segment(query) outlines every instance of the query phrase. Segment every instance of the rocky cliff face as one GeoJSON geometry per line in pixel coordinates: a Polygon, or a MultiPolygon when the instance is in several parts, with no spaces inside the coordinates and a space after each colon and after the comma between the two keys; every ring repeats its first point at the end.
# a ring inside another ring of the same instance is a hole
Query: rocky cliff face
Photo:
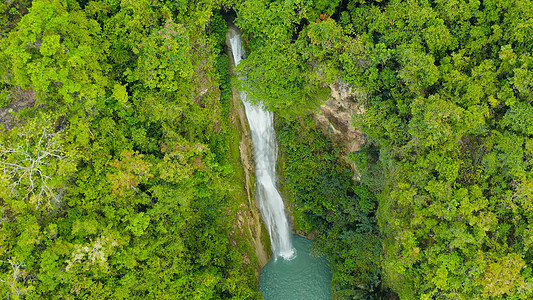
{"type": "MultiPolygon", "coordinates": [[[[240,232],[244,234],[254,250],[252,254],[256,256],[258,265],[254,266],[256,273],[258,279],[261,269],[269,262],[271,255],[270,240],[262,219],[258,204],[255,201],[255,186],[254,167],[252,141],[248,123],[242,102],[240,98],[237,90],[233,89],[233,93],[230,118],[231,124],[236,128],[240,135],[239,151],[244,180],[243,185],[247,199],[238,213],[237,224],[240,232]]],[[[228,45],[227,51],[232,67],[234,63],[232,56],[231,49],[228,45]]],[[[249,254],[243,253],[243,262],[250,261],[249,254]]],[[[229,45],[228,40],[225,44],[229,45]]]]}
{"type": "Polygon", "coordinates": [[[336,83],[330,84],[331,96],[321,107],[319,112],[314,115],[317,127],[321,128],[326,135],[338,144],[341,150],[343,160],[350,166],[354,174],[354,179],[359,180],[359,173],[356,168],[355,164],[350,161],[347,156],[349,152],[358,151],[365,141],[363,134],[357,129],[352,126],[352,115],[362,113],[364,109],[356,100],[361,97],[354,89],[339,79],[336,83]]]}

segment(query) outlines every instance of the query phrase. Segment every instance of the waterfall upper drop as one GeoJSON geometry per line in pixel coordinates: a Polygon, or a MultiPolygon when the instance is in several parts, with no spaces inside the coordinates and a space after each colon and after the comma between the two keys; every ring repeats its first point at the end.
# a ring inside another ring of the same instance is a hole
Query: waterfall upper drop
{"type": "MultiPolygon", "coordinates": [[[[247,95],[245,91],[241,91],[240,96],[244,105],[253,141],[256,171],[256,194],[258,198],[260,209],[271,240],[272,249],[275,257],[280,256],[287,260],[291,259],[295,256],[295,252],[291,242],[291,233],[286,215],[283,201],[276,187],[276,173],[275,169],[277,158],[277,144],[273,122],[273,117],[272,113],[266,110],[262,104],[253,104],[247,101],[247,95]]],[[[237,28],[233,26],[229,26],[228,31],[228,36],[236,67],[245,57],[245,53],[242,46],[240,33],[237,28]]]]}

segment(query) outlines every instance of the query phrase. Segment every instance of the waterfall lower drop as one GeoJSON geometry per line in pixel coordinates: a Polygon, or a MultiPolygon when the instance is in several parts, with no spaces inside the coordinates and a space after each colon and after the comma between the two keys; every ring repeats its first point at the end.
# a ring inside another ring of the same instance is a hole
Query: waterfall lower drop
{"type": "MultiPolygon", "coordinates": [[[[247,96],[245,91],[240,92],[241,99],[244,105],[252,136],[254,151],[256,170],[256,186],[260,209],[270,237],[274,257],[280,256],[287,260],[293,259],[296,254],[291,242],[291,234],[282,199],[276,187],[276,174],[275,169],[277,158],[277,145],[273,123],[273,117],[272,113],[266,110],[262,104],[253,104],[247,101],[247,96]]],[[[228,35],[236,67],[245,57],[245,53],[242,47],[240,32],[235,27],[230,26],[228,30],[228,35]]]]}
{"type": "MultiPolygon", "coordinates": [[[[296,300],[331,299],[331,285],[332,275],[327,260],[323,257],[316,257],[311,255],[312,241],[297,235],[291,235],[288,222],[285,214],[284,203],[276,187],[275,167],[277,158],[277,146],[273,124],[273,116],[260,104],[256,105],[249,103],[245,92],[240,92],[241,99],[244,104],[253,140],[256,169],[256,180],[258,201],[262,215],[270,236],[274,256],[261,271],[258,284],[258,288],[264,300],[277,299],[292,299],[296,300]],[[285,259],[277,260],[278,255],[285,259]],[[294,241],[294,247],[290,241],[294,241]]],[[[236,65],[238,65],[245,55],[241,42],[240,34],[237,28],[229,25],[228,32],[228,38],[236,65]]]]}

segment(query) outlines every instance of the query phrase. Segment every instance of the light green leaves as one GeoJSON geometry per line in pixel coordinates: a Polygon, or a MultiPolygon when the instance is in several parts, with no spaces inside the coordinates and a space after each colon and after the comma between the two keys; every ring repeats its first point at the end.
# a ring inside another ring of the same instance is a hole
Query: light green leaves
{"type": "Polygon", "coordinates": [[[501,122],[502,126],[507,126],[519,133],[527,135],[533,135],[533,106],[526,102],[518,102],[507,111],[502,121],[501,122]]]}
{"type": "Polygon", "coordinates": [[[128,94],[126,88],[126,86],[118,84],[115,84],[113,90],[113,97],[118,101],[123,104],[125,104],[128,100],[128,94]]]}
{"type": "Polygon", "coordinates": [[[125,228],[129,230],[136,236],[141,236],[147,228],[149,224],[150,220],[150,216],[142,212],[141,212],[137,214],[129,217],[129,221],[130,225],[129,225],[125,228]]]}
{"type": "Polygon", "coordinates": [[[134,78],[141,81],[150,88],[155,89],[160,89],[164,92],[173,92],[177,90],[186,82],[190,80],[193,74],[190,52],[190,43],[185,29],[182,25],[174,23],[172,20],[167,20],[166,24],[161,28],[152,32],[149,37],[144,38],[140,46],[140,51],[137,66],[134,72],[134,78]]]}
{"type": "Polygon", "coordinates": [[[522,277],[520,273],[526,263],[517,253],[510,253],[502,257],[492,257],[488,256],[484,258],[489,261],[486,266],[484,274],[476,279],[476,284],[483,286],[483,293],[485,297],[491,296],[496,297],[501,296],[505,294],[509,295],[514,294],[517,288],[524,288],[531,292],[531,288],[524,286],[524,277],[522,277]]]}
{"type": "Polygon", "coordinates": [[[438,68],[435,65],[435,60],[432,55],[422,52],[414,46],[410,47],[406,47],[399,52],[399,59],[402,64],[402,66],[397,76],[402,79],[412,92],[424,95],[430,87],[438,82],[440,75],[438,68]]]}
{"type": "MultiPolygon", "coordinates": [[[[77,1],[35,0],[13,29],[0,26],[0,75],[2,94],[7,93],[17,109],[26,106],[17,116],[15,128],[0,133],[0,298],[96,298],[125,299],[140,296],[161,299],[187,299],[195,296],[253,298],[256,290],[252,266],[242,264],[241,251],[252,253],[246,241],[233,232],[231,208],[239,206],[229,201],[228,189],[239,189],[239,180],[230,184],[221,179],[230,172],[226,135],[229,119],[222,117],[218,95],[218,73],[214,64],[217,52],[209,37],[212,13],[218,13],[217,23],[225,22],[218,10],[220,2],[204,1],[157,2],[149,1],[90,1],[81,7],[77,1]],[[227,238],[234,234],[238,247],[227,238]]],[[[17,7],[26,5],[25,1],[9,4],[17,7]]],[[[218,41],[225,36],[222,25],[218,41]]],[[[0,13],[6,7],[0,4],[0,13]]]]}
{"type": "Polygon", "coordinates": [[[42,55],[47,56],[51,56],[55,54],[57,54],[56,53],[60,47],[60,36],[58,35],[51,35],[49,36],[44,36],[42,40],[40,51],[42,55]]]}
{"type": "Polygon", "coordinates": [[[18,26],[7,38],[6,47],[2,50],[9,60],[14,75],[10,83],[16,85],[33,88],[47,95],[50,103],[56,104],[57,100],[69,102],[82,98],[92,105],[96,102],[95,98],[102,96],[107,84],[102,75],[106,69],[103,59],[107,43],[102,43],[97,35],[101,31],[100,26],[96,21],[89,19],[82,11],[68,10],[60,1],[34,1],[29,13],[23,16],[18,26]]]}

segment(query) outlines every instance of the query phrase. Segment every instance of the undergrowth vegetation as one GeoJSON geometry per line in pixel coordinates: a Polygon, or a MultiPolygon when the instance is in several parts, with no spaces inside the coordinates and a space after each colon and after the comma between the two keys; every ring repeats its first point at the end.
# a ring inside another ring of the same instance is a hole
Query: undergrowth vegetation
{"type": "Polygon", "coordinates": [[[328,257],[333,273],[332,287],[335,297],[346,298],[370,298],[376,295],[384,294],[386,288],[381,285],[380,257],[381,253],[381,240],[374,211],[376,199],[366,185],[354,183],[352,171],[340,159],[339,146],[326,137],[315,125],[311,115],[298,119],[279,119],[277,131],[281,153],[281,172],[283,180],[283,188],[288,197],[296,229],[315,234],[314,252],[328,257]]]}

